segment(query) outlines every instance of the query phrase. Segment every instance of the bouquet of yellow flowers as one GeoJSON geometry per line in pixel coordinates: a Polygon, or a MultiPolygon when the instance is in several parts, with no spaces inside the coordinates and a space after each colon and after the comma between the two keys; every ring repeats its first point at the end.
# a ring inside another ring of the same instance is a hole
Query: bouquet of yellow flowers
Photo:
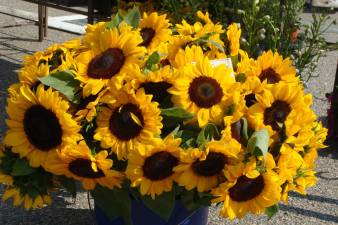
{"type": "Polygon", "coordinates": [[[3,201],[12,198],[15,206],[23,205],[25,209],[35,209],[51,204],[51,194],[61,188],[67,188],[72,194],[76,194],[76,182],[81,182],[83,188],[90,191],[96,205],[111,219],[122,217],[125,223],[137,225],[139,221],[131,220],[133,202],[140,202],[164,220],[169,220],[177,201],[181,202],[190,212],[213,203],[222,203],[221,216],[232,219],[241,218],[248,213],[273,215],[277,211],[279,201],[288,202],[288,191],[295,191],[305,195],[308,187],[315,185],[316,179],[314,168],[318,150],[323,146],[327,131],[317,120],[311,108],[312,96],[304,93],[304,88],[289,58],[283,59],[277,52],[267,51],[256,59],[250,58],[240,47],[241,28],[237,23],[225,28],[210,20],[208,13],[198,12],[199,21],[191,25],[183,20],[181,24],[172,25],[166,17],[155,12],[141,15],[136,8],[126,13],[117,13],[111,21],[88,25],[86,33],[81,39],[53,45],[46,50],[26,57],[19,73],[19,82],[10,86],[6,109],[8,130],[3,140],[3,146],[0,152],[0,182],[8,186],[2,197],[3,201]]]}

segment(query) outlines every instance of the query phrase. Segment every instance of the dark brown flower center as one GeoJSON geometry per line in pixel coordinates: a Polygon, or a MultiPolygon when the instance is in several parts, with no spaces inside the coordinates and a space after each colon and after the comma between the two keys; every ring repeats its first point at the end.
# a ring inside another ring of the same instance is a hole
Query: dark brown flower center
{"type": "Polygon", "coordinates": [[[167,82],[163,81],[161,82],[150,82],[142,83],[140,87],[140,88],[144,88],[146,94],[150,94],[153,95],[152,101],[158,102],[159,103],[163,102],[164,99],[171,95],[166,91],[173,85],[167,82]]]}
{"type": "Polygon", "coordinates": [[[232,200],[239,202],[242,202],[250,200],[258,196],[263,190],[265,185],[263,176],[261,175],[253,179],[245,177],[247,176],[242,175],[242,176],[238,178],[236,184],[232,187],[229,190],[229,194],[232,200]]]}
{"type": "Polygon", "coordinates": [[[171,65],[169,60],[167,57],[166,59],[162,59],[160,62],[160,64],[162,67],[166,66],[171,65]]]}
{"type": "Polygon", "coordinates": [[[90,160],[86,159],[79,158],[69,163],[68,168],[72,173],[80,177],[85,178],[100,178],[105,177],[105,176],[102,170],[98,168],[98,171],[96,172],[92,169],[91,164],[92,163],[90,160]]]}
{"type": "Polygon", "coordinates": [[[263,70],[259,76],[259,77],[262,82],[266,79],[268,84],[273,84],[278,83],[281,79],[279,74],[275,72],[275,70],[271,68],[266,68],[268,69],[263,70]]]}
{"type": "Polygon", "coordinates": [[[271,107],[265,109],[264,114],[264,123],[265,125],[269,125],[271,126],[273,130],[277,131],[280,130],[280,124],[284,123],[287,117],[291,111],[291,109],[288,103],[283,101],[278,100],[274,102],[271,107]]]}
{"type": "Polygon", "coordinates": [[[150,28],[144,28],[140,31],[143,41],[140,45],[141,46],[145,46],[145,47],[149,46],[156,33],[155,33],[154,29],[150,28]]]}
{"type": "Polygon", "coordinates": [[[195,78],[190,84],[189,91],[189,96],[192,102],[193,101],[198,107],[203,108],[210,108],[214,105],[218,104],[221,100],[223,96],[223,91],[219,83],[214,79],[209,77],[203,76],[195,78]]]}
{"type": "Polygon", "coordinates": [[[178,165],[178,159],[170,153],[163,151],[154,154],[147,158],[146,159],[143,166],[143,170],[144,176],[153,181],[162,180],[172,175],[173,173],[173,168],[178,165]]]}
{"type": "Polygon", "coordinates": [[[193,171],[198,175],[207,177],[216,175],[222,172],[226,163],[227,163],[227,159],[225,155],[221,153],[213,152],[212,152],[207,155],[206,159],[201,161],[199,160],[195,161],[192,166],[193,171]]]}
{"type": "Polygon", "coordinates": [[[135,105],[130,103],[128,104],[122,105],[114,110],[110,118],[109,128],[113,135],[114,135],[119,139],[125,141],[129,140],[138,136],[143,128],[142,127],[144,124],[144,119],[141,110],[135,105]],[[133,115],[137,117],[142,126],[135,121],[132,116],[134,116],[133,115]]]}
{"type": "Polygon", "coordinates": [[[241,142],[241,133],[242,125],[240,121],[240,120],[236,122],[231,124],[231,134],[232,138],[233,138],[239,142],[241,142]]]}
{"type": "Polygon", "coordinates": [[[111,48],[109,49],[108,49],[100,55],[96,56],[89,64],[87,73],[89,77],[96,79],[109,79],[118,73],[124,64],[125,60],[125,57],[122,50],[118,48],[111,48]]]}
{"type": "Polygon", "coordinates": [[[58,146],[62,143],[62,129],[58,119],[52,111],[47,109],[40,105],[34,105],[28,109],[25,113],[23,122],[24,128],[25,133],[29,142],[37,148],[42,151],[48,151],[58,146]]]}
{"type": "Polygon", "coordinates": [[[250,94],[249,94],[245,96],[245,102],[247,107],[251,107],[253,105],[257,102],[255,96],[255,95],[256,94],[252,93],[250,94]]]}

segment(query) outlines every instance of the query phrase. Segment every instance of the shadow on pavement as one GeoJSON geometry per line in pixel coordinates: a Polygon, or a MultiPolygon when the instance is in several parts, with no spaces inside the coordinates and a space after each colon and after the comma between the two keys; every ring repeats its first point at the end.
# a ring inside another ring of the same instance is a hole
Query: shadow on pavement
{"type": "Polygon", "coordinates": [[[2,136],[5,131],[5,119],[6,115],[5,110],[7,94],[7,90],[10,85],[15,82],[17,82],[17,75],[15,71],[20,68],[21,64],[11,62],[6,60],[2,58],[0,58],[0,141],[2,136]]]}
{"type": "Polygon", "coordinates": [[[324,157],[329,157],[333,159],[338,159],[338,143],[337,141],[327,140],[325,143],[328,147],[324,149],[319,150],[318,152],[319,156],[324,157]]]}
{"type": "Polygon", "coordinates": [[[0,224],[3,225],[68,225],[93,225],[94,223],[93,215],[89,209],[78,209],[68,208],[72,205],[77,203],[65,201],[64,194],[60,193],[58,196],[54,196],[53,199],[52,205],[44,208],[35,210],[27,211],[21,208],[14,208],[11,204],[11,202],[3,204],[1,201],[0,206],[1,213],[0,220],[0,224]]]}
{"type": "Polygon", "coordinates": [[[316,195],[308,194],[306,196],[299,194],[295,192],[290,192],[289,195],[290,197],[294,197],[304,199],[308,199],[306,200],[321,202],[336,205],[338,205],[338,199],[336,199],[328,198],[316,195]]]}
{"type": "Polygon", "coordinates": [[[317,212],[292,206],[288,205],[285,205],[281,204],[280,207],[281,210],[284,211],[302,215],[307,217],[311,217],[319,219],[325,221],[329,222],[338,223],[338,217],[331,215],[317,212]]]}

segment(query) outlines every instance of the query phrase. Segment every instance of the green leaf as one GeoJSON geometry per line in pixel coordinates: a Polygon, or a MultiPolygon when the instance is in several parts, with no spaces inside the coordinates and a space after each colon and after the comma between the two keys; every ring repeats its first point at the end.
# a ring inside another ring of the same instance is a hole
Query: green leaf
{"type": "Polygon", "coordinates": [[[159,216],[166,221],[168,221],[171,215],[174,208],[175,202],[175,194],[174,190],[169,192],[165,192],[154,199],[153,200],[150,196],[146,196],[142,197],[142,200],[145,205],[159,216]]]}
{"type": "Polygon", "coordinates": [[[161,109],[161,115],[164,116],[174,118],[180,120],[188,120],[193,118],[193,114],[190,113],[181,108],[177,107],[172,107],[174,108],[161,109]]]}
{"type": "Polygon", "coordinates": [[[212,199],[214,198],[213,195],[206,193],[201,193],[197,192],[196,187],[195,189],[188,191],[187,190],[185,191],[181,194],[181,198],[182,202],[186,209],[190,210],[188,211],[193,211],[206,206],[210,206],[211,202],[212,199]]]}
{"type": "Polygon", "coordinates": [[[195,138],[190,138],[192,139],[189,139],[184,142],[182,142],[181,147],[184,149],[192,147],[196,147],[197,143],[196,145],[196,141],[195,138]]]}
{"type": "Polygon", "coordinates": [[[61,183],[62,186],[71,194],[73,198],[76,198],[77,192],[76,181],[73,179],[68,178],[64,176],[59,176],[58,179],[61,183]]]}
{"type": "Polygon", "coordinates": [[[268,130],[264,128],[265,129],[262,129],[253,133],[253,134],[248,141],[248,145],[247,147],[249,152],[256,156],[260,156],[263,155],[265,159],[268,151],[269,141],[269,135],[268,130]]]}
{"type": "Polygon", "coordinates": [[[225,52],[225,51],[222,45],[217,42],[213,40],[208,39],[206,40],[202,39],[199,41],[206,43],[208,43],[214,46],[220,51],[223,53],[225,52]]]}
{"type": "Polygon", "coordinates": [[[181,136],[182,131],[180,131],[180,127],[182,126],[179,125],[171,132],[172,136],[173,134],[175,138],[180,138],[181,136]]]}
{"type": "Polygon", "coordinates": [[[147,68],[145,69],[153,70],[154,65],[158,64],[159,63],[161,58],[160,54],[156,51],[155,52],[151,54],[146,62],[145,67],[147,68]]]}
{"type": "Polygon", "coordinates": [[[141,19],[141,15],[139,9],[136,7],[135,7],[125,16],[124,20],[127,24],[131,25],[133,28],[137,28],[139,25],[139,23],[141,19]]]}
{"type": "Polygon", "coordinates": [[[111,190],[107,188],[97,185],[95,189],[91,192],[95,200],[95,202],[104,212],[107,217],[111,220],[121,217],[123,218],[125,225],[133,225],[132,221],[131,220],[131,200],[129,194],[127,190],[115,188],[111,190]]]}
{"type": "Polygon", "coordinates": [[[238,60],[238,55],[234,56],[232,56],[230,57],[234,68],[237,68],[238,60]]]}
{"type": "Polygon", "coordinates": [[[106,28],[111,29],[118,26],[123,20],[124,19],[122,15],[118,12],[112,20],[106,24],[106,28]]]}
{"type": "Polygon", "coordinates": [[[191,139],[196,139],[199,133],[195,130],[185,129],[184,130],[180,130],[178,133],[177,137],[181,138],[183,143],[184,142],[185,142],[191,139]]]}
{"type": "Polygon", "coordinates": [[[24,159],[18,158],[15,162],[12,169],[11,174],[13,176],[24,176],[29,175],[35,172],[36,169],[31,167],[28,162],[28,161],[24,159]]]}
{"type": "Polygon", "coordinates": [[[275,205],[274,205],[265,209],[265,213],[268,217],[268,219],[271,219],[279,210],[279,205],[277,204],[275,205]]]}
{"type": "Polygon", "coordinates": [[[27,188],[27,192],[32,199],[34,199],[40,195],[40,193],[37,189],[33,188],[27,188]]]}
{"type": "Polygon", "coordinates": [[[246,75],[244,73],[240,73],[235,76],[236,82],[244,83],[246,80],[246,75]]]}
{"type": "Polygon", "coordinates": [[[198,135],[196,141],[199,147],[204,147],[205,144],[213,139],[218,139],[220,135],[218,129],[216,125],[212,123],[208,123],[205,127],[204,126],[198,135]]]}
{"type": "Polygon", "coordinates": [[[60,92],[67,97],[68,100],[76,104],[78,104],[80,100],[80,96],[78,94],[80,90],[80,81],[76,80],[70,71],[64,70],[66,71],[57,72],[44,77],[39,78],[40,81],[45,85],[51,87],[60,92]]]}

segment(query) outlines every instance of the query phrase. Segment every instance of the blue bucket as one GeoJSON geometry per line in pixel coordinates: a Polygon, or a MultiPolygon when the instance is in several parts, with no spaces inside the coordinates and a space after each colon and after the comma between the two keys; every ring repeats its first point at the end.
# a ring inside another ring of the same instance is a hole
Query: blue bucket
{"type": "MultiPolygon", "coordinates": [[[[174,209],[169,221],[165,221],[160,217],[148,208],[140,201],[132,201],[132,220],[135,225],[207,225],[208,215],[208,207],[204,207],[199,209],[195,211],[188,211],[183,205],[180,201],[176,201],[174,209]]],[[[122,218],[111,220],[107,217],[103,211],[95,204],[95,212],[96,218],[98,225],[125,225],[122,218]]]]}

